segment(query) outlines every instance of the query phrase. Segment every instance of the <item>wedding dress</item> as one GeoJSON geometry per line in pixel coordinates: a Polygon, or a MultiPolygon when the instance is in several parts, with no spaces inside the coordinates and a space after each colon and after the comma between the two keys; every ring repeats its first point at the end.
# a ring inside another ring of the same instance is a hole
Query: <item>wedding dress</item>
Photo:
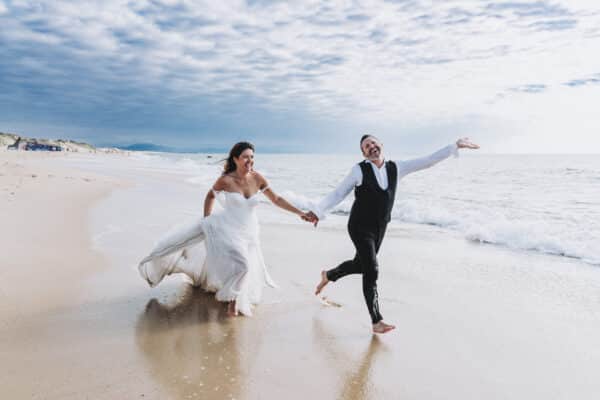
{"type": "Polygon", "coordinates": [[[141,275],[153,288],[166,276],[176,273],[183,273],[191,279],[193,284],[213,293],[218,301],[236,301],[236,309],[244,315],[252,315],[252,305],[259,303],[264,285],[275,287],[265,265],[259,241],[259,225],[255,209],[259,202],[258,195],[267,188],[247,198],[242,193],[221,191],[215,192],[217,199],[224,209],[183,227],[178,227],[161,238],[150,255],[141,261],[138,268],[141,275]]]}

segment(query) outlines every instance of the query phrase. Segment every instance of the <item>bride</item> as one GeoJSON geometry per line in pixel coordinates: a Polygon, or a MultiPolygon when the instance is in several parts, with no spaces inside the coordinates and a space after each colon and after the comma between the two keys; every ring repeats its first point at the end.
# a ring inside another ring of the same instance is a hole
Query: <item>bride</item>
{"type": "Polygon", "coordinates": [[[141,275],[153,288],[166,276],[175,273],[182,273],[188,276],[195,286],[200,286],[208,291],[215,292],[216,300],[228,303],[228,314],[232,316],[241,313],[248,316],[252,315],[252,306],[260,301],[263,285],[275,286],[265,266],[259,240],[259,225],[255,210],[259,202],[258,196],[261,192],[273,203],[283,209],[298,215],[304,220],[313,222],[310,216],[292,205],[272,190],[264,177],[253,169],[254,159],[254,146],[247,142],[239,142],[233,146],[225,163],[224,171],[207,194],[204,203],[204,217],[188,226],[179,228],[163,237],[155,247],[151,254],[141,261],[138,268],[141,275]],[[212,214],[215,199],[219,200],[224,209],[220,212],[212,214]]]}

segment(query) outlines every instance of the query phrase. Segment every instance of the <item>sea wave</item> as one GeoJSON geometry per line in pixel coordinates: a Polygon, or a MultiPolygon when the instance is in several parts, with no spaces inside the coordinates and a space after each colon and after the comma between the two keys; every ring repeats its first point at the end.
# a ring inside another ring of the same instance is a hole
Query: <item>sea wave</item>
{"type": "Polygon", "coordinates": [[[595,265],[600,265],[600,254],[589,244],[583,243],[575,238],[566,238],[562,235],[550,232],[543,226],[516,221],[500,221],[492,223],[473,225],[465,232],[465,237],[472,241],[506,246],[513,249],[537,251],[542,253],[579,259],[587,263],[595,265]]]}
{"type": "Polygon", "coordinates": [[[568,226],[564,224],[554,224],[544,220],[531,217],[526,219],[510,218],[495,210],[487,212],[475,211],[456,213],[440,207],[419,205],[410,201],[403,201],[398,206],[394,213],[393,223],[404,222],[436,226],[461,233],[467,240],[503,246],[513,249],[534,251],[547,254],[563,256],[578,259],[593,265],[600,265],[600,252],[597,247],[592,245],[595,236],[598,232],[584,232],[578,225],[568,226]]]}

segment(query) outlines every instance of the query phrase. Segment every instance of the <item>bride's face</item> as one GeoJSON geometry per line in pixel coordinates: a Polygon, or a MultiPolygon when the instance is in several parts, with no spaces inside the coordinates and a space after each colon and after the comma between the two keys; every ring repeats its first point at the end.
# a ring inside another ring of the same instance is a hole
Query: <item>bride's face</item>
{"type": "Polygon", "coordinates": [[[241,172],[248,173],[252,170],[254,163],[254,151],[251,149],[246,149],[241,153],[239,157],[234,157],[234,161],[236,165],[236,169],[241,172]]]}

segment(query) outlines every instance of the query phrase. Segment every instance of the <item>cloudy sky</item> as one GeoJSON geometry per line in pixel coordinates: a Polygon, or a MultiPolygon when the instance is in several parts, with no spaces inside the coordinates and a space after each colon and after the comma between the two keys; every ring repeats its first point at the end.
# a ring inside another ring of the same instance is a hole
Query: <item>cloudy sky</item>
{"type": "Polygon", "coordinates": [[[264,148],[305,151],[355,151],[362,132],[374,132],[390,145],[413,151],[435,148],[459,136],[470,136],[492,152],[600,153],[600,4],[597,0],[525,1],[400,0],[396,1],[180,1],[168,0],[36,1],[0,0],[0,131],[18,132],[28,136],[67,137],[102,145],[147,142],[186,148],[227,147],[234,141],[248,138],[264,148]]]}

